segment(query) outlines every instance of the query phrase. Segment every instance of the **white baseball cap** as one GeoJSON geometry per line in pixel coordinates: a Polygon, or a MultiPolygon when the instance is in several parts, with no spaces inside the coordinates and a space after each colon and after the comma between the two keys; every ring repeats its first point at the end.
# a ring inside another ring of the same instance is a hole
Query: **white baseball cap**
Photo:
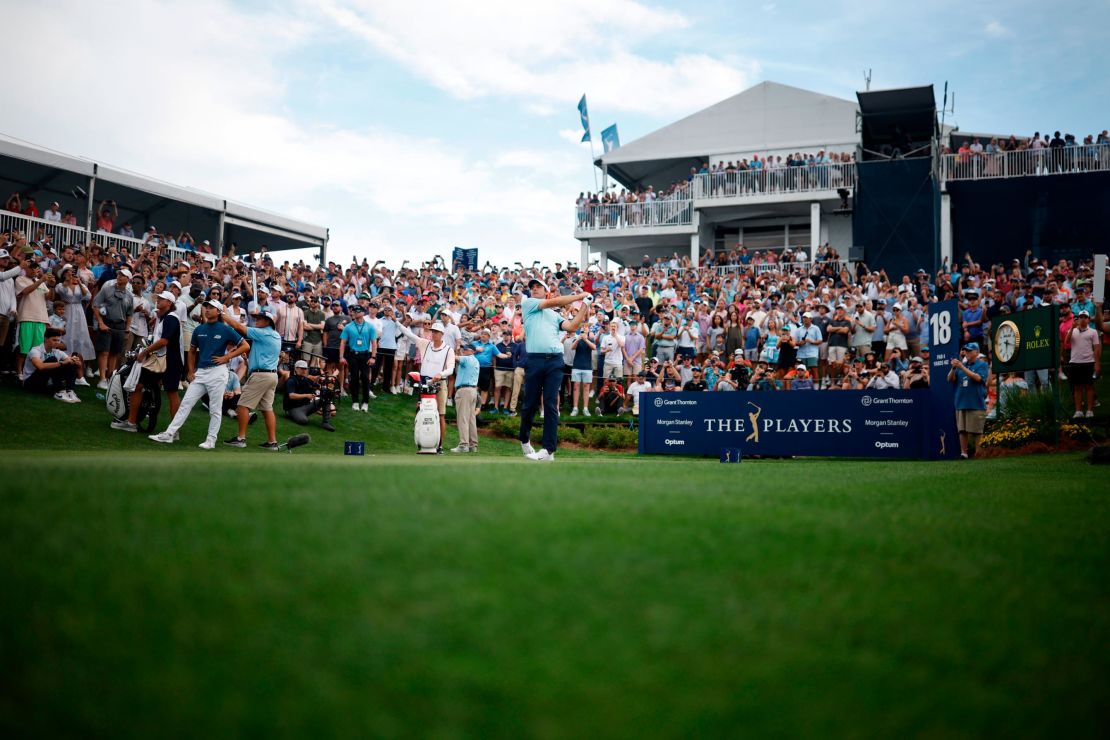
{"type": "Polygon", "coordinates": [[[430,327],[432,331],[444,332],[444,326],[441,322],[437,321],[430,327]]]}
{"type": "Polygon", "coordinates": [[[6,258],[10,257],[10,255],[7,249],[0,249],[0,258],[6,258]]]}
{"type": "Polygon", "coordinates": [[[167,291],[162,291],[156,295],[156,298],[166,300],[172,303],[176,303],[176,297],[171,292],[167,291]]]}
{"type": "Polygon", "coordinates": [[[129,279],[132,278],[132,273],[127,269],[125,268],[120,270],[118,274],[123,276],[129,279]]]}

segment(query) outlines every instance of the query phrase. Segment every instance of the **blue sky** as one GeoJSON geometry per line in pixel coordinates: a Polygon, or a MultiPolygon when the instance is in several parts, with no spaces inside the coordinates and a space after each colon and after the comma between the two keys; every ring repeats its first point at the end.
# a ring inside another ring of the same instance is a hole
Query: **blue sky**
{"type": "Polygon", "coordinates": [[[1026,134],[1058,128],[1081,136],[1110,127],[1110,87],[1104,31],[1110,21],[1110,2],[931,2],[905,6],[876,2],[651,3],[622,0],[533,4],[495,0],[477,3],[322,0],[149,2],[122,0],[108,4],[60,2],[5,7],[6,26],[20,30],[0,51],[5,68],[25,71],[7,92],[21,107],[0,122],[2,132],[329,226],[332,256],[424,260],[455,245],[479,246],[483,260],[576,260],[571,199],[594,183],[587,146],[578,143],[577,99],[586,92],[595,132],[615,121],[626,142],[766,79],[851,99],[870,67],[874,89],[934,83],[938,97],[946,79],[957,100],[954,121],[964,130],[1026,134]]]}

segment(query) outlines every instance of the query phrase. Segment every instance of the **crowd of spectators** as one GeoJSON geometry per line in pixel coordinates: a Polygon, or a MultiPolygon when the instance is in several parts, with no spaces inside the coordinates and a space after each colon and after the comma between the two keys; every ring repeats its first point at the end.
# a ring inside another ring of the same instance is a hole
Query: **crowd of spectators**
{"type": "MultiPolygon", "coordinates": [[[[181,229],[176,236],[171,232],[162,233],[153,225],[148,226],[140,235],[129,220],[120,221],[118,205],[114,200],[105,199],[95,211],[95,231],[99,234],[108,234],[140,240],[144,246],[163,247],[169,250],[178,249],[187,252],[206,254],[215,254],[211,241],[206,239],[198,241],[187,231],[181,229]]],[[[63,213],[59,201],[53,201],[41,213],[33,195],[12,192],[5,202],[3,210],[33,218],[40,218],[48,222],[72,226],[78,226],[78,220],[72,209],[66,209],[63,213]]],[[[44,226],[39,226],[27,237],[32,244],[53,246],[54,235],[44,226]]]]}
{"type": "Polygon", "coordinates": [[[581,192],[576,200],[578,223],[581,228],[612,228],[642,225],[664,224],[682,212],[681,205],[694,197],[729,197],[743,194],[785,192],[822,188],[836,188],[846,183],[848,175],[838,165],[854,164],[855,154],[819,151],[815,153],[796,153],[785,155],[760,155],[712,164],[705,160],[700,167],[691,167],[686,177],[657,192],[653,186],[602,193],[581,192]]]}
{"type": "Polygon", "coordinates": [[[1080,141],[1073,134],[1056,131],[1051,135],[1036,132],[1030,137],[993,137],[989,138],[974,136],[964,139],[953,153],[952,147],[945,147],[942,153],[953,156],[955,173],[979,176],[996,176],[1004,174],[1044,174],[1079,171],[1104,170],[1110,168],[1110,132],[1103,130],[1099,135],[1089,134],[1080,141]]]}
{"type": "MultiPolygon", "coordinates": [[[[364,260],[320,265],[283,261],[264,251],[227,255],[213,261],[168,258],[163,247],[150,241],[137,255],[93,245],[58,247],[29,243],[23,233],[0,234],[0,338],[5,349],[2,367],[36,388],[49,387],[72,403],[72,385],[95,380],[102,387],[123,353],[157,335],[162,303],[181,320],[181,346],[186,348],[204,300],[219,300],[230,316],[245,324],[248,313],[267,313],[283,342],[279,370],[283,388],[301,359],[311,371],[336,379],[339,394],[353,394],[354,410],[364,411],[377,393],[402,393],[405,374],[425,361],[418,350],[437,324],[450,351],[469,343],[479,364],[475,413],[515,414],[519,406],[526,359],[520,308],[529,279],[539,278],[553,294],[593,293],[595,298],[582,329],[563,336],[565,375],[562,403],[571,416],[638,412],[638,394],[646,390],[809,392],[926,387],[930,381],[928,304],[958,297],[963,315],[963,339],[989,353],[990,318],[1050,303],[1062,306],[1061,337],[1083,311],[1097,329],[1105,326],[1100,307],[1091,304],[1092,263],[1042,262],[1030,252],[1008,264],[978,265],[969,254],[956,266],[895,277],[858,262],[851,271],[828,250],[813,264],[792,263],[757,272],[741,252],[717,255],[698,268],[680,259],[607,272],[568,265],[453,270],[439,257],[417,267],[364,260]],[[355,319],[370,326],[373,350],[364,369],[344,363],[345,327],[355,319]],[[720,260],[737,268],[724,274],[711,265],[720,260]]],[[[1050,380],[1033,372],[1026,380],[1033,388],[1050,380]]],[[[241,383],[248,369],[239,361],[231,372],[241,383]]]]}

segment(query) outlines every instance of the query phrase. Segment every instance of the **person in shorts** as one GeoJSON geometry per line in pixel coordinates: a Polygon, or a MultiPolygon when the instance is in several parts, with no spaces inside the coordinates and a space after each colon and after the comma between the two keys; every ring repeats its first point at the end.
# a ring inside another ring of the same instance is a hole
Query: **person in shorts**
{"type": "Polygon", "coordinates": [[[246,433],[252,411],[256,411],[262,416],[267,433],[267,442],[261,446],[270,449],[276,448],[276,416],[273,410],[273,403],[278,382],[277,366],[282,350],[282,337],[274,328],[274,319],[269,313],[253,313],[254,326],[248,328],[225,311],[222,320],[251,343],[248,359],[248,378],[237,400],[236,414],[238,425],[238,433],[224,442],[227,446],[246,448],[246,433]]]}
{"type": "Polygon", "coordinates": [[[963,358],[953,358],[947,378],[949,383],[955,384],[955,398],[956,420],[962,459],[967,459],[974,456],[978,441],[983,432],[986,414],[987,384],[989,372],[989,364],[981,357],[978,342],[969,342],[963,346],[963,358]]]}
{"type": "Polygon", "coordinates": [[[1070,349],[1071,353],[1067,372],[1068,380],[1072,388],[1075,410],[1073,418],[1094,418],[1095,391],[1094,380],[1100,369],[1100,345],[1098,332],[1090,326],[1090,312],[1084,308],[1077,312],[1074,325],[1065,336],[1063,350],[1070,349]]]}

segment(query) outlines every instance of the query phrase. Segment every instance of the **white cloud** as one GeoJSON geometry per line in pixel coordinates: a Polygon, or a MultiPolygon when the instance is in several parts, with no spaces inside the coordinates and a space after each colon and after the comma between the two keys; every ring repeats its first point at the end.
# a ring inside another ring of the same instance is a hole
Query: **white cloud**
{"type": "Polygon", "coordinates": [[[1000,22],[996,20],[991,20],[985,25],[984,30],[987,35],[996,38],[1004,37],[1010,35],[1009,29],[1000,22]]]}
{"type": "Polygon", "coordinates": [[[760,69],[755,62],[741,58],[718,59],[702,54],[680,55],[665,63],[630,52],[640,41],[686,29],[691,21],[677,12],[657,10],[632,0],[566,0],[556,3],[521,3],[517,0],[486,0],[477,3],[425,2],[416,14],[409,3],[374,0],[321,0],[320,14],[439,88],[462,100],[495,94],[517,96],[535,101],[573,105],[584,90],[596,108],[666,115],[687,113],[740,91],[751,84],[760,69]]]}
{"type": "Polygon", "coordinates": [[[281,56],[297,53],[319,36],[313,22],[281,10],[247,11],[224,0],[161,3],[121,0],[108,6],[63,0],[51,6],[19,5],[5,11],[11,28],[50,29],[52,54],[39,54],[40,33],[14,34],[0,49],[0,63],[13,70],[35,57],[35,76],[20,75],[8,81],[7,98],[22,101],[21,114],[2,123],[5,132],[64,151],[84,155],[175,183],[192,186],[331,227],[330,255],[422,259],[458,244],[481,246],[485,258],[504,264],[524,254],[573,256],[578,248],[571,235],[571,198],[589,163],[577,167],[567,153],[518,150],[489,161],[464,155],[452,143],[407,136],[381,126],[352,129],[309,125],[291,116],[281,56]],[[121,40],[120,28],[152,29],[121,40]]]}

